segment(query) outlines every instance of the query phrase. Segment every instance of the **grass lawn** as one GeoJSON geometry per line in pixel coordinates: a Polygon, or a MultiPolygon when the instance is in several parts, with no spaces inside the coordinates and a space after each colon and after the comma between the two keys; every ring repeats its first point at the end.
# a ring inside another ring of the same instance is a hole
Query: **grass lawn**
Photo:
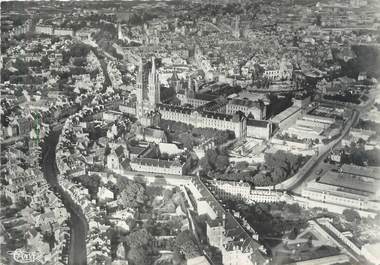
{"type": "Polygon", "coordinates": [[[178,142],[182,144],[187,148],[192,149],[192,147],[197,145],[201,143],[210,138],[214,138],[216,144],[220,144],[235,138],[234,133],[229,131],[223,131],[212,128],[195,128],[191,125],[188,125],[184,123],[166,120],[161,120],[160,127],[167,132],[169,142],[178,142]]]}

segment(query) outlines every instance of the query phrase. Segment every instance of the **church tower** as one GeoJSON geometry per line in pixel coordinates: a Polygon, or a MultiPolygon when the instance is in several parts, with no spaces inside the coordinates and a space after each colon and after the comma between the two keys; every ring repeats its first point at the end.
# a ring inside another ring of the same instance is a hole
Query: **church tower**
{"type": "Polygon", "coordinates": [[[234,23],[234,27],[233,34],[235,38],[239,39],[240,37],[240,18],[241,17],[237,16],[236,15],[234,23]]]}
{"type": "Polygon", "coordinates": [[[137,118],[141,118],[143,116],[144,112],[143,110],[144,106],[144,81],[144,67],[143,62],[141,57],[140,56],[139,63],[139,70],[137,75],[136,86],[136,114],[137,118]]]}
{"type": "Polygon", "coordinates": [[[169,83],[170,87],[175,88],[175,91],[177,94],[180,86],[180,80],[177,74],[176,69],[174,69],[173,73],[170,79],[169,78],[169,83]]]}
{"type": "Polygon", "coordinates": [[[186,99],[190,98],[194,98],[195,96],[195,95],[192,83],[192,79],[189,75],[188,79],[188,83],[187,88],[185,94],[186,99]]]}
{"type": "Polygon", "coordinates": [[[155,58],[153,56],[150,72],[148,65],[144,64],[141,57],[139,60],[139,70],[137,75],[136,86],[136,116],[137,118],[143,126],[151,126],[156,123],[157,117],[157,110],[156,112],[157,105],[160,101],[160,87],[158,75],[156,68],[155,62],[155,58]]]}
{"type": "Polygon", "coordinates": [[[155,57],[152,57],[152,65],[151,70],[149,74],[148,88],[149,90],[148,94],[149,100],[153,111],[155,109],[157,104],[160,103],[160,86],[159,82],[158,73],[156,70],[155,61],[155,57]]]}

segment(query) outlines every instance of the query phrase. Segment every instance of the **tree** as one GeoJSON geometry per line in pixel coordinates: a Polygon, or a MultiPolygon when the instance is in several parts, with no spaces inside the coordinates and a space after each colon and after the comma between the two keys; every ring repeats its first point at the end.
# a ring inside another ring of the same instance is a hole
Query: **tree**
{"type": "Polygon", "coordinates": [[[163,160],[168,160],[169,158],[169,157],[168,153],[164,152],[160,154],[162,155],[159,157],[163,160]]]}
{"type": "Polygon", "coordinates": [[[178,248],[179,252],[184,254],[186,258],[187,259],[201,255],[200,251],[196,244],[195,245],[195,240],[192,234],[189,230],[185,230],[180,233],[176,236],[176,247],[178,248]]]}
{"type": "Polygon", "coordinates": [[[50,62],[47,56],[43,56],[41,60],[41,66],[46,69],[50,67],[50,62]]]}
{"type": "Polygon", "coordinates": [[[127,237],[126,235],[125,241],[127,244],[129,246],[133,248],[139,248],[147,246],[152,240],[153,239],[151,235],[148,231],[148,230],[144,228],[133,232],[131,232],[127,237]]]}
{"type": "Polygon", "coordinates": [[[91,49],[89,46],[83,44],[75,43],[71,48],[69,52],[69,56],[72,57],[82,57],[87,56],[91,49]]]}
{"type": "Polygon", "coordinates": [[[200,160],[200,166],[207,176],[207,173],[211,171],[212,169],[212,168],[206,156],[204,157],[200,160]]]}
{"type": "Polygon", "coordinates": [[[183,263],[184,261],[185,263],[185,258],[183,254],[179,253],[179,251],[174,251],[173,256],[173,257],[172,261],[174,265],[179,265],[183,263]]]}
{"type": "Polygon", "coordinates": [[[82,57],[77,57],[79,58],[75,58],[73,62],[73,65],[79,67],[87,66],[86,65],[87,63],[86,58],[82,57]]]}
{"type": "Polygon", "coordinates": [[[194,241],[186,241],[181,245],[181,249],[184,254],[186,258],[186,259],[190,259],[201,255],[199,248],[197,246],[194,241]]]}
{"type": "Polygon", "coordinates": [[[374,149],[372,150],[368,150],[366,153],[367,162],[368,166],[380,166],[380,150],[378,149],[374,149]]]}
{"type": "Polygon", "coordinates": [[[362,138],[359,138],[357,142],[359,146],[361,146],[365,145],[366,141],[362,138]]]}
{"type": "Polygon", "coordinates": [[[165,189],[163,193],[164,201],[167,201],[171,199],[173,195],[173,191],[170,189],[165,189]]]}
{"type": "Polygon", "coordinates": [[[130,182],[128,186],[127,184],[122,191],[119,198],[119,202],[125,207],[130,207],[134,208],[138,207],[145,202],[146,198],[145,193],[145,189],[143,185],[139,183],[135,182],[130,182]]]}
{"type": "Polygon", "coordinates": [[[296,239],[296,238],[298,234],[298,228],[294,227],[290,233],[288,237],[291,241],[292,240],[296,239]]]}
{"type": "Polygon", "coordinates": [[[4,195],[1,195],[0,198],[0,204],[2,207],[6,207],[12,205],[12,200],[4,195]]]}
{"type": "Polygon", "coordinates": [[[352,209],[345,209],[343,212],[343,214],[345,218],[348,222],[355,222],[360,221],[361,218],[358,212],[352,209]]]}
{"type": "Polygon", "coordinates": [[[1,81],[2,83],[6,81],[9,81],[10,76],[12,75],[11,71],[10,71],[7,69],[2,68],[1,71],[1,81]]]}
{"type": "Polygon", "coordinates": [[[242,162],[237,162],[235,166],[235,169],[241,171],[239,170],[243,170],[246,169],[249,165],[249,163],[245,161],[240,161],[242,162]]]}
{"type": "Polygon", "coordinates": [[[223,172],[228,166],[229,165],[229,161],[228,156],[224,155],[218,155],[215,162],[214,167],[216,169],[223,172]]]}
{"type": "Polygon", "coordinates": [[[289,177],[296,173],[302,165],[304,160],[302,156],[284,152],[284,151],[280,150],[273,154],[271,153],[266,153],[264,159],[265,157],[265,167],[269,170],[274,184],[276,184],[285,180],[289,177]]]}
{"type": "Polygon", "coordinates": [[[258,173],[260,174],[255,175],[253,179],[253,184],[256,186],[268,186],[273,185],[274,182],[273,181],[271,177],[271,176],[262,173],[258,173]]]}
{"type": "Polygon", "coordinates": [[[128,252],[127,256],[128,260],[129,261],[133,263],[131,264],[138,265],[150,265],[151,263],[151,258],[148,254],[148,251],[144,248],[140,247],[138,248],[132,247],[128,252]]]}
{"type": "Polygon", "coordinates": [[[295,203],[291,204],[287,204],[287,207],[286,207],[289,212],[295,214],[300,214],[301,210],[301,209],[298,203],[295,203]]]}
{"type": "Polygon", "coordinates": [[[79,183],[80,181],[83,185],[85,187],[88,189],[89,193],[92,197],[95,197],[98,191],[100,183],[100,178],[98,175],[94,175],[88,176],[89,175],[85,175],[80,177],[79,178],[79,183]]]}
{"type": "Polygon", "coordinates": [[[215,150],[212,149],[207,151],[205,157],[201,158],[200,165],[203,170],[207,172],[214,170],[222,172],[228,167],[229,163],[229,161],[228,156],[215,150]]]}
{"type": "Polygon", "coordinates": [[[18,69],[18,73],[21,75],[24,75],[28,73],[28,67],[26,63],[22,60],[20,58],[16,58],[16,60],[14,64],[14,67],[18,69]]]}
{"type": "Polygon", "coordinates": [[[320,21],[322,21],[321,16],[319,13],[316,17],[316,22],[314,23],[318,26],[321,26],[322,22],[320,21]]]}
{"type": "Polygon", "coordinates": [[[26,208],[28,205],[29,207],[29,201],[23,197],[21,197],[16,203],[16,208],[20,210],[26,208]]]}

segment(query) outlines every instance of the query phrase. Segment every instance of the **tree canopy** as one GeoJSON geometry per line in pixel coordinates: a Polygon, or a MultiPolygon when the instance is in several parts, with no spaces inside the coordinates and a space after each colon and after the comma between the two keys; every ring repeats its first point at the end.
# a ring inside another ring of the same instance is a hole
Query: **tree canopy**
{"type": "Polygon", "coordinates": [[[195,240],[192,234],[189,230],[185,230],[177,235],[176,240],[176,245],[180,253],[182,253],[185,255],[186,259],[193,258],[201,255],[200,251],[198,247],[195,242],[195,240]]]}
{"type": "Polygon", "coordinates": [[[16,58],[16,60],[14,64],[14,66],[18,71],[19,74],[23,75],[28,74],[28,67],[26,63],[21,59],[20,58],[16,58]]]}
{"type": "Polygon", "coordinates": [[[129,247],[138,248],[146,246],[152,241],[152,237],[150,233],[149,233],[147,229],[143,228],[143,229],[138,230],[130,233],[130,234],[126,236],[125,241],[129,247]]]}
{"type": "Polygon", "coordinates": [[[302,165],[303,165],[304,159],[301,155],[296,155],[279,150],[275,153],[265,153],[265,168],[269,171],[271,176],[274,183],[278,183],[283,181],[295,174],[302,165]]]}
{"type": "Polygon", "coordinates": [[[145,248],[141,247],[137,248],[133,247],[128,251],[127,257],[130,262],[135,265],[150,265],[151,263],[151,258],[148,254],[148,252],[145,248]]]}
{"type": "Polygon", "coordinates": [[[346,220],[350,222],[360,221],[360,216],[358,212],[352,209],[345,209],[343,212],[343,214],[346,220]]]}
{"type": "Polygon", "coordinates": [[[227,155],[224,153],[220,151],[211,149],[207,151],[205,156],[200,160],[200,165],[202,169],[206,172],[215,171],[224,172],[226,168],[227,168],[229,164],[229,160],[227,155]]]}
{"type": "Polygon", "coordinates": [[[126,185],[120,194],[119,201],[119,203],[125,207],[129,207],[134,208],[138,207],[144,203],[146,199],[145,192],[145,188],[142,184],[135,182],[131,182],[127,185],[126,185]]]}

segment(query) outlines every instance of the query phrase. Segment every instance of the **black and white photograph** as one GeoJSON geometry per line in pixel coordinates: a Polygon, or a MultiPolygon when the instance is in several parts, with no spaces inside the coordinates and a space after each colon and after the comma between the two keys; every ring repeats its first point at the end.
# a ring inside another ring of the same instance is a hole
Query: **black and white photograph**
{"type": "Polygon", "coordinates": [[[0,59],[0,265],[380,265],[380,0],[58,0],[20,1],[0,0],[0,59]]]}

